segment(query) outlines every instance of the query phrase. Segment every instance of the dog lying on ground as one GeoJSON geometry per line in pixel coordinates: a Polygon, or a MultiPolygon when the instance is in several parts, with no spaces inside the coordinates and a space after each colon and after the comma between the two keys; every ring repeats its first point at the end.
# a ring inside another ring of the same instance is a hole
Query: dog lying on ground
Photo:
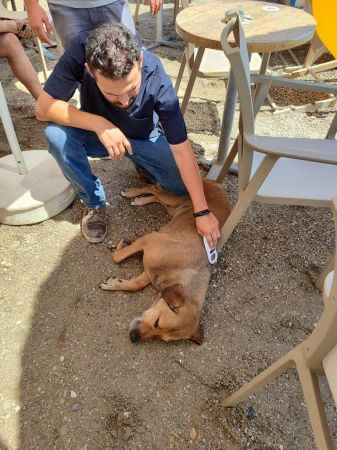
{"type": "MultiPolygon", "coordinates": [[[[127,198],[134,198],[132,205],[142,206],[151,203],[159,203],[165,206],[172,217],[171,221],[157,232],[147,234],[128,245],[122,240],[113,255],[113,262],[119,263],[137,252],[143,252],[143,261],[144,271],[137,277],[127,280],[111,278],[101,285],[101,289],[116,291],[138,291],[150,284],[160,293],[152,306],[143,313],[141,317],[134,319],[131,324],[129,334],[132,342],[137,342],[155,338],[167,341],[189,339],[201,345],[203,339],[199,324],[201,311],[208,287],[210,276],[210,268],[202,239],[198,234],[196,230],[191,201],[188,197],[179,197],[171,194],[154,185],[148,185],[142,188],[134,188],[120,194],[127,198]]],[[[230,207],[223,189],[218,183],[204,180],[204,189],[209,208],[216,216],[222,227],[230,212],[230,207]]]]}

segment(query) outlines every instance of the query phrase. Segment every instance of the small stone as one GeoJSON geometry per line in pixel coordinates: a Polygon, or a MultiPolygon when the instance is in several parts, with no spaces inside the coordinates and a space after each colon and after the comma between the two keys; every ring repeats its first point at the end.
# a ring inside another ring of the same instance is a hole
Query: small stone
{"type": "Polygon", "coordinates": [[[64,362],[65,357],[63,355],[61,356],[60,357],[60,362],[64,362]]]}
{"type": "Polygon", "coordinates": [[[64,423],[64,425],[60,427],[59,432],[59,433],[61,436],[65,436],[67,432],[67,427],[64,423]]]}
{"type": "Polygon", "coordinates": [[[71,390],[70,393],[71,398],[77,398],[77,395],[75,391],[71,390]]]}
{"type": "Polygon", "coordinates": [[[250,420],[255,419],[257,416],[257,414],[255,410],[252,406],[251,406],[247,408],[246,413],[246,417],[250,420]]]}
{"type": "Polygon", "coordinates": [[[6,261],[2,261],[1,264],[2,267],[7,268],[9,268],[13,265],[12,264],[6,261]]]}
{"type": "Polygon", "coordinates": [[[78,403],[74,403],[71,408],[72,411],[76,412],[80,410],[81,409],[81,405],[78,403]]]}
{"type": "Polygon", "coordinates": [[[197,438],[197,432],[195,428],[193,427],[190,432],[190,436],[193,441],[197,438]]]}
{"type": "Polygon", "coordinates": [[[123,437],[122,435],[124,441],[129,441],[132,437],[132,431],[130,427],[129,427],[125,428],[125,429],[123,433],[123,437]]]}

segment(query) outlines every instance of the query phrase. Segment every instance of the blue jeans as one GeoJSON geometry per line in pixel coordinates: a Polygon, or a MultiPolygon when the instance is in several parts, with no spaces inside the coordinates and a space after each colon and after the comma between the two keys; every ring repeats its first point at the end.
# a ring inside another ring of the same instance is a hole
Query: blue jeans
{"type": "MultiPolygon", "coordinates": [[[[139,38],[135,28],[134,22],[129,8],[127,0],[116,0],[106,5],[89,8],[74,8],[49,2],[49,9],[52,16],[55,28],[61,40],[64,49],[67,49],[72,40],[80,33],[90,31],[103,23],[110,22],[121,23],[127,27],[131,32],[139,38]]],[[[77,0],[79,4],[81,0],[77,0]]]]}
{"type": "MultiPolygon", "coordinates": [[[[49,144],[49,151],[57,161],[64,175],[69,181],[77,192],[82,201],[90,208],[96,208],[105,206],[106,198],[103,186],[99,178],[93,174],[87,157],[108,157],[107,152],[95,133],[85,130],[50,123],[44,131],[49,144]]],[[[169,145],[164,135],[156,129],[152,133],[148,140],[139,140],[129,139],[133,151],[133,155],[128,155],[135,165],[149,173],[153,180],[167,190],[178,195],[186,195],[187,191],[181,178],[169,145]]]]}

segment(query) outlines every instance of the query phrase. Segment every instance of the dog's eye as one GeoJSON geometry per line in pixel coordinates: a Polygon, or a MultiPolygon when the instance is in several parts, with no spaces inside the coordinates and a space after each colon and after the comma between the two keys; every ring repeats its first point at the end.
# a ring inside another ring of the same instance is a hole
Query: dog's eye
{"type": "Polygon", "coordinates": [[[154,327],[157,328],[159,327],[159,317],[158,317],[154,324],[154,327]]]}

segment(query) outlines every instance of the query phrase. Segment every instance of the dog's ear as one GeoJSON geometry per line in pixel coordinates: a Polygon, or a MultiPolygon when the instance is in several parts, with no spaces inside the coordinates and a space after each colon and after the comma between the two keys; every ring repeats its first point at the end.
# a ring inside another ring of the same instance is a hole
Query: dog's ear
{"type": "Polygon", "coordinates": [[[184,305],[186,295],[183,286],[179,284],[178,284],[171,286],[164,289],[161,294],[162,297],[172,311],[176,313],[179,308],[184,305]]]}
{"type": "Polygon", "coordinates": [[[191,341],[199,345],[201,345],[203,342],[204,338],[204,334],[203,329],[201,325],[199,325],[197,329],[193,335],[190,338],[191,341]]]}

